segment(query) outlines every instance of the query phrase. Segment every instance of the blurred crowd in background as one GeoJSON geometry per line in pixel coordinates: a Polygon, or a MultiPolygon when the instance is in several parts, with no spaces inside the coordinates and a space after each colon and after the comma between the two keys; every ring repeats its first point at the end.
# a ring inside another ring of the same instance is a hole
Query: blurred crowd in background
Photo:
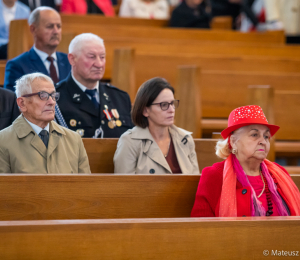
{"type": "Polygon", "coordinates": [[[64,14],[99,14],[107,16],[114,16],[138,18],[151,19],[168,19],[170,27],[205,28],[210,28],[210,22],[214,17],[223,16],[228,16],[232,18],[232,29],[245,32],[254,31],[279,30],[284,30],[287,36],[287,43],[300,43],[300,0],[18,0],[0,0],[0,56],[5,53],[7,47],[10,21],[14,19],[25,19],[29,17],[30,12],[39,6],[49,6],[54,8],[64,14]]]}

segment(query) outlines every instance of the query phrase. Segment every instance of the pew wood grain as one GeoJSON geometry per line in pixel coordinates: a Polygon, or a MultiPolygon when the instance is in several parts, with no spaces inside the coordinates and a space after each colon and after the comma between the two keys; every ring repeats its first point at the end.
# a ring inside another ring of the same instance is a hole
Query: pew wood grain
{"type": "Polygon", "coordinates": [[[69,260],[84,259],[88,260],[97,259],[130,259],[134,260],[147,259],[171,259],[175,260],[192,259],[230,259],[234,260],[247,259],[266,259],[263,253],[265,249],[269,251],[268,259],[278,259],[279,256],[272,255],[272,251],[287,251],[299,254],[300,217],[285,217],[255,218],[188,218],[143,219],[101,220],[63,220],[33,221],[20,221],[0,222],[0,257],[7,260],[16,259],[46,259],[69,260]]]}

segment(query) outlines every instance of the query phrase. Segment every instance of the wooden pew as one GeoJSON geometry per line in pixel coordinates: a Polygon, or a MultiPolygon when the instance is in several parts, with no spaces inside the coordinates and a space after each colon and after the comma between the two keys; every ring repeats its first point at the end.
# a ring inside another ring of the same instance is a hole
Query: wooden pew
{"type": "MultiPolygon", "coordinates": [[[[63,34],[72,34],[76,35],[81,33],[90,32],[98,35],[105,40],[106,46],[113,49],[123,47],[131,47],[141,49],[147,47],[145,49],[158,48],[152,44],[158,44],[168,52],[175,46],[180,49],[185,48],[193,41],[193,49],[199,52],[199,44],[204,41],[217,43],[218,41],[230,43],[229,46],[234,42],[242,44],[241,46],[250,46],[254,45],[265,46],[271,44],[278,47],[283,47],[285,40],[283,32],[251,33],[243,33],[231,31],[217,30],[180,29],[166,28],[160,28],[152,26],[135,26],[123,24],[121,25],[106,25],[103,23],[91,23],[86,25],[84,16],[77,16],[72,23],[65,22],[62,16],[63,30],[63,34]],[[145,47],[135,45],[140,41],[145,47]]],[[[10,59],[28,50],[32,45],[32,40],[26,20],[14,20],[10,29],[11,38],[9,40],[8,58],[10,59]],[[18,41],[16,37],[23,39],[18,41]]],[[[65,41],[63,36],[61,46],[68,46],[69,40],[65,41]]],[[[60,51],[67,52],[67,49],[58,47],[60,51]]],[[[110,56],[113,51],[107,50],[110,56]]]]}
{"type": "Polygon", "coordinates": [[[5,72],[6,60],[1,60],[0,63],[0,86],[3,86],[4,84],[4,78],[5,72]]]}
{"type": "Polygon", "coordinates": [[[49,260],[54,259],[58,260],[81,259],[92,260],[101,259],[105,260],[124,259],[138,260],[145,259],[170,259],[174,260],[191,259],[230,259],[234,260],[247,259],[278,259],[283,250],[283,254],[299,255],[300,217],[285,217],[255,218],[203,218],[131,219],[109,220],[59,220],[37,221],[0,221],[0,228],[0,258],[8,260],[14,259],[49,260]]]}
{"type": "MultiPolygon", "coordinates": [[[[132,218],[170,218],[189,217],[193,206],[200,177],[200,175],[108,175],[101,174],[81,175],[48,175],[8,174],[6,175],[0,174],[0,220],[40,220],[63,219],[109,219],[132,218]]],[[[298,187],[300,187],[300,174],[292,175],[292,178],[298,187]]]]}
{"type": "MultiPolygon", "coordinates": [[[[101,139],[83,138],[83,142],[88,155],[92,173],[114,173],[113,157],[116,150],[118,139],[101,139]]],[[[216,162],[221,161],[215,154],[215,150],[216,140],[208,139],[194,139],[195,143],[195,148],[197,155],[198,162],[200,171],[205,167],[209,166],[216,162]]]]}

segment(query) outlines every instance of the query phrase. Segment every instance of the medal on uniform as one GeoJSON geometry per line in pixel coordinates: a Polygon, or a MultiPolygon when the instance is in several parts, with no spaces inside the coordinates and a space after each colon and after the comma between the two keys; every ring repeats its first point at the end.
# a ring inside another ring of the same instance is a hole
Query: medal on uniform
{"type": "Polygon", "coordinates": [[[77,129],[76,131],[82,138],[84,135],[84,129],[77,129]]]}
{"type": "Polygon", "coordinates": [[[103,109],[104,115],[105,113],[107,120],[108,118],[109,123],[108,121],[108,127],[112,129],[116,127],[115,126],[114,122],[113,122],[110,114],[108,110],[106,108],[104,111],[103,109]]]}
{"type": "Polygon", "coordinates": [[[70,125],[73,127],[77,127],[76,126],[77,123],[75,119],[71,119],[70,121],[70,125]]]}
{"type": "Polygon", "coordinates": [[[118,127],[122,126],[122,123],[119,119],[119,114],[117,110],[118,109],[111,109],[112,114],[116,120],[116,124],[118,127]]]}

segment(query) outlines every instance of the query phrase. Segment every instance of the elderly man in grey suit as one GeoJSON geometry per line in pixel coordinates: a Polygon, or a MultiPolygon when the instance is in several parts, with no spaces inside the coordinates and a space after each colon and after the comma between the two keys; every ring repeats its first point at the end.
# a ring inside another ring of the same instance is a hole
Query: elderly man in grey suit
{"type": "Polygon", "coordinates": [[[50,77],[39,73],[34,73],[23,76],[17,81],[16,86],[17,103],[22,114],[14,121],[12,125],[0,131],[0,173],[90,173],[90,168],[88,158],[80,135],[72,131],[62,127],[53,121],[55,114],[55,104],[59,97],[59,93],[56,92],[53,82],[50,77]]]}

